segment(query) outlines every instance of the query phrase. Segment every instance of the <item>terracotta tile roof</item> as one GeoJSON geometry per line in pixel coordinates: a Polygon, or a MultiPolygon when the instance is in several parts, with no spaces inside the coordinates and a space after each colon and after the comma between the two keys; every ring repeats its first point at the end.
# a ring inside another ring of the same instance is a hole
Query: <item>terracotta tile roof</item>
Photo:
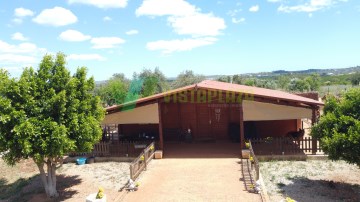
{"type": "Polygon", "coordinates": [[[285,92],[281,91],[249,86],[227,83],[218,81],[210,80],[205,80],[199,83],[191,85],[176,89],[161,93],[146,97],[130,102],[119,105],[110,106],[106,108],[106,111],[111,111],[128,104],[141,103],[161,98],[167,95],[187,90],[195,89],[196,88],[214,90],[218,90],[236,92],[246,93],[261,97],[269,98],[273,98],[288,101],[299,102],[304,104],[317,105],[324,105],[322,102],[308,98],[285,92]]]}
{"type": "Polygon", "coordinates": [[[299,102],[307,104],[323,105],[323,103],[319,101],[308,98],[307,98],[286,92],[278,90],[274,90],[263,88],[234,84],[216,81],[210,80],[206,80],[201,82],[197,85],[199,88],[214,89],[222,90],[227,91],[231,91],[247,93],[252,94],[256,96],[271,98],[275,98],[283,100],[299,102]]]}

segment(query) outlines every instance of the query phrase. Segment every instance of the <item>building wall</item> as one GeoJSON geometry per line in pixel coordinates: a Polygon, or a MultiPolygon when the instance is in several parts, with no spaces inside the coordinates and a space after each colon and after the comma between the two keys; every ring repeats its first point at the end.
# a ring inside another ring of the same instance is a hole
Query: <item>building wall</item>
{"type": "Polygon", "coordinates": [[[158,109],[158,105],[156,102],[155,104],[151,104],[136,108],[118,112],[106,115],[104,120],[103,120],[102,124],[147,124],[151,123],[158,124],[159,122],[158,109]]]}

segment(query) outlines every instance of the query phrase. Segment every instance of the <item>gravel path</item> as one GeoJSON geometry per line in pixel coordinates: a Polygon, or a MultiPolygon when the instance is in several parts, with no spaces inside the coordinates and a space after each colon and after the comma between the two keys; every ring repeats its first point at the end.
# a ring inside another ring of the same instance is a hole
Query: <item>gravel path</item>
{"type": "Polygon", "coordinates": [[[300,202],[303,201],[329,202],[336,201],[360,201],[360,170],[358,166],[347,164],[346,162],[342,161],[308,160],[310,161],[280,161],[262,162],[260,166],[260,171],[262,174],[271,201],[278,202],[288,196],[300,202]]]}

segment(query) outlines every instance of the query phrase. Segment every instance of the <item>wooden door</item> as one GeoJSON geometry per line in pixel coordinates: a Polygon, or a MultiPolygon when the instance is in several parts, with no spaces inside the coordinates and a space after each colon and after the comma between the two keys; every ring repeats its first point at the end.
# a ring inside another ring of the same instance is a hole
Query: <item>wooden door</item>
{"type": "Polygon", "coordinates": [[[197,127],[196,139],[202,139],[213,138],[213,135],[211,131],[211,113],[208,104],[196,104],[197,123],[197,127]]]}

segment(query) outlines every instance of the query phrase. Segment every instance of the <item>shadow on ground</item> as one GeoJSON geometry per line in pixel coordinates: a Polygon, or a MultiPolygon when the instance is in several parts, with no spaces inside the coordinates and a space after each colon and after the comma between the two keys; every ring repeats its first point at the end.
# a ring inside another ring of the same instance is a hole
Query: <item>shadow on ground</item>
{"type": "Polygon", "coordinates": [[[276,184],[284,196],[288,196],[297,201],[327,201],[325,202],[334,201],[356,202],[360,201],[360,185],[354,185],[346,183],[322,180],[312,180],[307,178],[299,177],[294,178],[288,178],[293,182],[287,185],[280,183],[276,184]]]}
{"type": "Polygon", "coordinates": [[[3,200],[6,201],[14,201],[18,202],[33,201],[39,202],[44,201],[62,201],[70,198],[74,195],[78,193],[78,191],[69,189],[73,186],[80,184],[82,181],[78,175],[74,176],[57,175],[57,189],[59,194],[59,198],[51,200],[46,198],[45,190],[44,190],[39,174],[27,179],[22,178],[12,183],[8,183],[5,178],[0,178],[0,202],[3,200]]]}

